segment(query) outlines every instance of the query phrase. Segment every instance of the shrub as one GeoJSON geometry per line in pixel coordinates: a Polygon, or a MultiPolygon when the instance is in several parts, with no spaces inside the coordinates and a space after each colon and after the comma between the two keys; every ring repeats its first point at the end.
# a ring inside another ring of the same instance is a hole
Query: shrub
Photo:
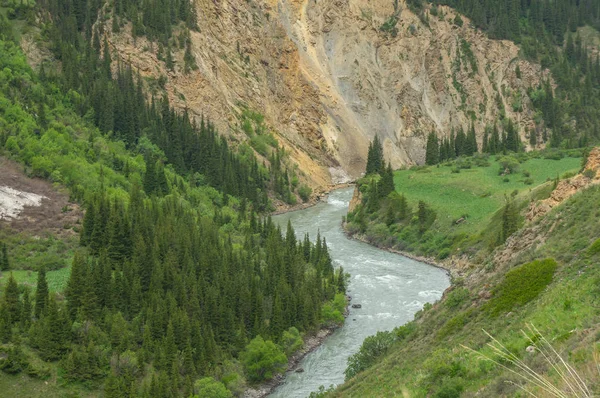
{"type": "Polygon", "coordinates": [[[281,340],[281,345],[287,356],[299,350],[303,345],[303,341],[297,328],[291,327],[286,331],[284,331],[281,340]]]}
{"type": "Polygon", "coordinates": [[[348,358],[348,366],[345,372],[345,376],[346,380],[350,379],[360,372],[370,367],[378,361],[378,359],[388,352],[390,348],[396,340],[394,333],[387,331],[380,331],[375,335],[367,337],[364,341],[359,351],[355,354],[348,358]]]}
{"type": "Polygon", "coordinates": [[[302,184],[298,189],[298,193],[303,202],[307,202],[309,200],[312,193],[312,189],[306,185],[302,184]]]}
{"type": "Polygon", "coordinates": [[[584,176],[589,179],[594,179],[596,176],[596,171],[590,169],[586,169],[583,173],[584,176]]]}
{"type": "Polygon", "coordinates": [[[465,288],[458,288],[449,293],[445,300],[446,306],[449,308],[454,309],[460,307],[469,297],[469,291],[465,288]]]}
{"type": "Polygon", "coordinates": [[[561,177],[561,179],[568,179],[573,177],[577,174],[574,172],[568,172],[564,173],[561,177]]]}
{"type": "Polygon", "coordinates": [[[587,251],[588,255],[592,256],[596,254],[600,253],[600,239],[597,239],[591,244],[587,251]]]}
{"type": "Polygon", "coordinates": [[[463,21],[460,15],[458,13],[454,19],[454,24],[460,27],[464,26],[463,25],[463,21]]]}
{"type": "Polygon", "coordinates": [[[287,357],[278,346],[269,340],[265,341],[259,334],[246,346],[245,350],[241,355],[241,359],[245,369],[248,379],[252,382],[259,382],[270,379],[277,373],[284,370],[287,362],[287,357]]]}
{"type": "Polygon", "coordinates": [[[532,185],[534,182],[535,181],[531,178],[527,178],[524,180],[524,184],[527,185],[532,185]]]}
{"type": "Polygon", "coordinates": [[[499,174],[513,174],[517,172],[520,166],[519,160],[512,156],[503,156],[498,159],[498,161],[501,165],[501,169],[499,170],[499,174]]]}
{"type": "Polygon", "coordinates": [[[339,293],[335,295],[334,300],[327,302],[323,305],[321,313],[323,326],[327,327],[331,327],[339,325],[344,322],[344,318],[343,314],[346,304],[346,300],[344,294],[339,293]]]}
{"type": "Polygon", "coordinates": [[[194,384],[194,398],[202,398],[206,397],[217,398],[232,398],[233,396],[231,392],[220,382],[211,377],[206,377],[196,381],[194,384]]]}
{"type": "Polygon", "coordinates": [[[504,279],[493,292],[493,298],[487,303],[487,307],[492,315],[496,316],[511,310],[516,306],[521,306],[535,299],[552,281],[554,273],[557,267],[557,262],[553,259],[546,259],[542,260],[536,260],[513,269],[506,274],[504,279]]]}

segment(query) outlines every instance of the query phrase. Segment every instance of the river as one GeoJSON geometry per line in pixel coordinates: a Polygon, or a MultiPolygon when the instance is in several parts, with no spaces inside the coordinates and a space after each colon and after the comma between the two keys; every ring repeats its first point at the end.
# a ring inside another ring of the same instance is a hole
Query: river
{"type": "Polygon", "coordinates": [[[342,383],[348,357],[358,351],[364,339],[378,331],[390,330],[413,319],[414,314],[426,303],[438,300],[449,285],[449,278],[444,270],[349,239],[345,235],[341,227],[341,219],[346,213],[354,188],[346,188],[331,192],[326,201],[306,209],[274,216],[273,220],[285,230],[288,220],[292,221],[296,233],[300,239],[308,232],[313,241],[319,231],[326,239],[335,267],[341,266],[352,275],[347,293],[352,297],[351,304],[361,304],[361,309],[350,308],[350,313],[344,325],[325,340],[323,344],[304,358],[299,366],[305,369],[303,373],[287,372],[284,382],[268,397],[275,398],[302,398],[317,390],[321,384],[326,387],[342,383]]]}

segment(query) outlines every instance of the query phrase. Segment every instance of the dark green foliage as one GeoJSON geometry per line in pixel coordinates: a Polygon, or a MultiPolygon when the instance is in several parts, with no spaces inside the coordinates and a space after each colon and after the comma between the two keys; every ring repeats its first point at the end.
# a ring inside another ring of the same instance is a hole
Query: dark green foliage
{"type": "Polygon", "coordinates": [[[519,215],[517,206],[514,202],[513,197],[509,198],[506,198],[506,202],[504,207],[502,211],[502,222],[500,235],[499,239],[500,243],[504,243],[512,234],[518,230],[519,219],[519,215]]]}
{"type": "MultiPolygon", "coordinates": [[[[437,136],[435,132],[431,132],[428,136],[426,147],[426,154],[425,163],[429,165],[433,165],[437,164],[440,160],[440,149],[437,136]]],[[[446,157],[445,153],[442,157],[446,157]]]]}
{"type": "MultiPolygon", "coordinates": [[[[530,89],[530,95],[536,108],[542,111],[545,127],[552,129],[549,145],[553,147],[565,146],[570,147],[579,146],[585,141],[584,137],[593,137],[598,140],[597,127],[600,116],[600,64],[597,57],[590,50],[591,43],[584,43],[579,35],[574,35],[578,27],[589,25],[596,29],[600,28],[600,9],[594,0],[575,1],[569,0],[548,1],[544,0],[520,1],[508,0],[430,0],[435,5],[448,5],[467,15],[475,26],[484,30],[493,38],[512,40],[521,45],[521,51],[525,57],[541,63],[542,67],[550,69],[558,86],[555,90],[548,81],[542,82],[539,87],[530,89]],[[571,128],[573,121],[577,127],[571,128]]],[[[464,22],[458,14],[453,22],[460,26],[464,22]]],[[[517,78],[521,78],[521,71],[516,69],[517,78]]],[[[513,140],[507,137],[512,145],[513,140]]]]}
{"type": "Polygon", "coordinates": [[[363,342],[359,351],[348,358],[348,365],[344,373],[347,380],[353,377],[357,374],[373,365],[390,350],[393,344],[397,339],[397,335],[395,333],[387,331],[381,331],[374,335],[367,337],[363,342]]]}
{"type": "Polygon", "coordinates": [[[385,163],[383,155],[383,148],[381,143],[377,135],[376,135],[373,141],[370,143],[368,151],[366,170],[365,174],[367,175],[375,173],[381,173],[385,167],[385,163]]]}
{"type": "Polygon", "coordinates": [[[71,337],[71,323],[68,317],[66,309],[58,303],[53,296],[48,301],[47,307],[42,318],[32,325],[32,329],[30,333],[31,342],[33,347],[38,349],[39,354],[41,358],[47,361],[54,361],[62,358],[68,351],[70,347],[71,337]]]}
{"type": "MultiPolygon", "coordinates": [[[[0,340],[11,344],[24,335],[23,347],[46,361],[57,361],[64,380],[84,384],[95,388],[106,381],[105,394],[113,397],[191,395],[194,380],[216,371],[223,362],[238,358],[250,340],[261,334],[268,341],[281,341],[283,333],[293,327],[302,332],[315,330],[322,323],[322,304],[335,302],[336,292],[345,290],[344,271],[335,271],[324,239],[297,241],[292,230],[284,237],[271,219],[258,216],[269,207],[268,194],[292,201],[295,175],[286,167],[284,150],[275,144],[269,150],[267,162],[259,164],[252,150],[235,152],[205,119],[197,125],[185,114],[177,114],[165,99],[146,102],[142,81],[133,71],[113,63],[111,77],[104,58],[114,57],[107,49],[103,58],[102,37],[86,42],[85,19],[81,26],[68,22],[59,30],[49,24],[53,52],[60,55],[62,70],[57,75],[38,77],[28,66],[19,48],[0,39],[0,98],[14,110],[14,118],[1,118],[0,144],[8,155],[30,167],[36,175],[45,176],[65,185],[73,200],[84,202],[86,211],[81,228],[81,250],[76,250],[66,291],[50,295],[45,267],[41,267],[36,293],[23,292],[11,283],[5,291],[11,298],[0,305],[0,340]],[[35,112],[40,101],[46,106],[47,127],[42,135],[35,112]]],[[[56,21],[67,21],[66,9],[43,2],[56,21]]]]}
{"type": "Polygon", "coordinates": [[[4,295],[2,304],[6,312],[7,317],[6,322],[11,325],[15,324],[19,322],[21,318],[21,304],[19,296],[20,296],[19,290],[16,282],[11,272],[11,274],[6,285],[5,284],[4,295]]]}
{"type": "Polygon", "coordinates": [[[307,202],[309,200],[312,193],[312,189],[306,185],[302,184],[298,189],[298,193],[303,202],[307,202]]]}
{"type": "Polygon", "coordinates": [[[8,374],[17,374],[22,371],[27,369],[28,363],[27,359],[20,346],[11,344],[11,345],[4,346],[0,347],[0,370],[8,374]]]}
{"type": "Polygon", "coordinates": [[[391,193],[395,191],[393,176],[393,171],[391,166],[388,162],[388,166],[381,172],[381,178],[378,183],[377,191],[377,195],[381,198],[385,198],[391,193]]]}
{"type": "Polygon", "coordinates": [[[6,243],[2,242],[0,246],[0,270],[3,271],[8,271],[10,268],[10,262],[7,248],[6,243]]]}
{"type": "Polygon", "coordinates": [[[34,313],[36,318],[41,318],[44,313],[46,309],[49,296],[49,291],[47,282],[46,277],[46,270],[44,265],[40,270],[38,274],[38,278],[36,287],[35,302],[34,313]]]}
{"type": "Polygon", "coordinates": [[[524,305],[533,300],[552,282],[553,276],[557,266],[555,259],[546,259],[544,260],[538,260],[524,264],[507,272],[502,282],[493,290],[493,297],[485,307],[495,316],[511,311],[515,307],[524,305]]]}
{"type": "Polygon", "coordinates": [[[587,251],[587,254],[591,256],[595,255],[599,253],[600,253],[600,239],[597,239],[591,244],[587,251]]]}

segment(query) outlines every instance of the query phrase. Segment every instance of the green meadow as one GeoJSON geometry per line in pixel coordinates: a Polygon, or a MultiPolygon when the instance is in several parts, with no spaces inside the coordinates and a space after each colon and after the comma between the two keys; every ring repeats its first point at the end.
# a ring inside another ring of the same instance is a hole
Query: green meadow
{"type": "Polygon", "coordinates": [[[520,198],[525,199],[535,194],[542,185],[566,174],[577,172],[581,164],[581,158],[567,157],[557,160],[552,160],[537,158],[528,159],[520,164],[515,172],[504,176],[500,175],[501,165],[499,160],[500,156],[492,156],[487,161],[489,165],[481,167],[473,166],[468,169],[459,169],[454,161],[443,165],[396,171],[394,178],[396,190],[404,195],[412,206],[421,199],[431,206],[437,213],[437,222],[441,228],[463,217],[466,221],[459,226],[463,232],[475,232],[487,225],[494,215],[505,203],[505,196],[517,191],[520,198]]]}

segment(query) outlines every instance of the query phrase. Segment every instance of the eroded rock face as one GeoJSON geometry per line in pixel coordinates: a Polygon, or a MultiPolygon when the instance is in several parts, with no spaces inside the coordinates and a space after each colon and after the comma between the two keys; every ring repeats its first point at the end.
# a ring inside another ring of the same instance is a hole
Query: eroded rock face
{"type": "Polygon", "coordinates": [[[591,150],[587,160],[586,165],[582,173],[568,179],[560,181],[551,194],[549,198],[541,201],[531,203],[528,209],[526,216],[527,220],[531,221],[546,214],[553,208],[557,206],[576,193],[589,186],[600,183],[600,177],[598,172],[600,169],[600,148],[596,147],[591,150]]]}
{"type": "Polygon", "coordinates": [[[127,26],[116,36],[106,29],[114,60],[130,64],[145,77],[167,76],[166,89],[172,104],[198,118],[203,115],[215,122],[221,133],[230,134],[236,140],[247,139],[238,127],[242,105],[264,114],[266,120],[313,187],[330,185],[340,174],[352,179],[359,177],[364,170],[368,145],[377,133],[382,140],[386,157],[394,167],[423,162],[426,135],[433,130],[440,136],[448,136],[452,128],[468,128],[473,121],[480,140],[485,126],[497,120],[501,109],[520,126],[523,139],[533,125],[531,106],[525,90],[546,76],[538,66],[518,59],[518,47],[507,41],[490,40],[482,33],[471,28],[467,17],[462,27],[454,25],[454,11],[446,7],[438,7],[438,16],[428,15],[428,27],[400,1],[396,11],[392,0],[195,0],[200,32],[192,32],[192,50],[199,69],[188,74],[183,73],[183,49],[174,49],[175,71],[167,70],[164,62],[156,59],[157,47],[143,38],[132,39],[127,26]],[[382,25],[396,12],[398,19],[396,37],[381,30],[382,25]],[[521,110],[513,113],[513,105],[521,110]]]}

